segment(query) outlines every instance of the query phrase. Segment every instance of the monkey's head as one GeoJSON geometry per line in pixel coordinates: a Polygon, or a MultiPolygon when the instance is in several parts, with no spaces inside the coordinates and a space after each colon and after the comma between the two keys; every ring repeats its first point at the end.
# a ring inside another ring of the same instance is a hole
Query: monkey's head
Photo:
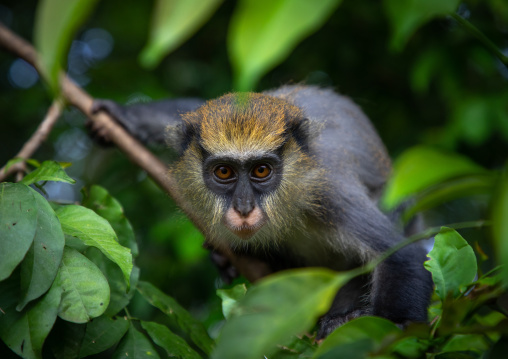
{"type": "Polygon", "coordinates": [[[316,165],[309,154],[310,123],[299,108],[282,99],[255,93],[229,94],[207,103],[195,111],[183,115],[183,124],[177,129],[169,129],[170,143],[181,151],[181,156],[171,170],[178,182],[179,188],[191,204],[193,212],[204,219],[208,226],[206,235],[219,246],[225,242],[232,246],[256,245],[270,245],[288,237],[291,232],[303,228],[308,216],[318,209],[317,202],[324,178],[322,170],[316,165]]]}

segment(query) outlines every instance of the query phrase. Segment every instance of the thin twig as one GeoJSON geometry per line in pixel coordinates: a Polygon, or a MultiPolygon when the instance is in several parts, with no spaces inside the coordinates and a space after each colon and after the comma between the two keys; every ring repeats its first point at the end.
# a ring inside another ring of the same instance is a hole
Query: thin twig
{"type": "Polygon", "coordinates": [[[477,28],[473,24],[455,12],[450,15],[460,24],[465,28],[474,36],[483,43],[484,46],[492,52],[493,52],[496,57],[498,57],[501,62],[506,66],[508,66],[508,56],[505,56],[494,43],[477,28]]]}
{"type": "MultiPolygon", "coordinates": [[[[14,164],[7,169],[5,166],[0,169],[0,182],[14,173],[21,174],[26,171],[26,165],[24,161],[32,156],[47,138],[53,127],[62,113],[62,106],[61,101],[55,100],[48,110],[45,117],[28,141],[26,141],[22,148],[15,157],[23,159],[23,161],[14,164]]],[[[18,181],[19,175],[16,180],[18,181]]]]}
{"type": "MultiPolygon", "coordinates": [[[[197,217],[191,212],[189,204],[178,191],[175,179],[169,174],[166,166],[138,141],[129,134],[106,113],[102,112],[95,114],[91,112],[93,98],[69,79],[66,75],[62,73],[60,80],[61,94],[66,101],[83,112],[88,118],[102,128],[108,137],[135,164],[147,172],[157,185],[171,196],[176,203],[203,234],[206,226],[202,219],[197,217]]],[[[33,46],[0,23],[0,45],[31,64],[41,73],[37,53],[33,46]]],[[[263,262],[249,257],[238,257],[227,248],[216,248],[230,259],[232,263],[248,280],[255,281],[266,274],[266,267],[263,262]]]]}

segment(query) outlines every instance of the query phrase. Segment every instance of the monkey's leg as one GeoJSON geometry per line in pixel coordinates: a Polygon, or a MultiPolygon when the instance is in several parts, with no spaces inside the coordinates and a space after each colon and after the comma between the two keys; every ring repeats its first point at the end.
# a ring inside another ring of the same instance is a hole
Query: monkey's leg
{"type": "Polygon", "coordinates": [[[334,300],[330,309],[319,321],[319,329],[317,339],[323,339],[329,335],[333,330],[349,321],[361,316],[372,315],[369,300],[370,278],[369,274],[364,276],[354,278],[339,290],[334,300]]]}
{"type": "Polygon", "coordinates": [[[388,258],[375,269],[372,278],[372,285],[371,298],[373,314],[374,315],[386,318],[398,324],[405,325],[411,322],[427,322],[427,309],[430,299],[432,288],[432,283],[431,274],[424,268],[423,263],[426,258],[424,249],[415,244],[402,249],[388,258]]]}

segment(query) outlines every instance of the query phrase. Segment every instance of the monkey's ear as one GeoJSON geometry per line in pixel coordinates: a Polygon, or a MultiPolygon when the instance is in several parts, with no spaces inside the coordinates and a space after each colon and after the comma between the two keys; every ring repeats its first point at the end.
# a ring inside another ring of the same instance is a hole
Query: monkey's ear
{"type": "Polygon", "coordinates": [[[166,145],[176,150],[181,156],[189,146],[193,139],[197,137],[197,131],[194,125],[180,121],[180,122],[173,124],[167,126],[165,130],[166,145]]]}
{"type": "Polygon", "coordinates": [[[293,121],[289,122],[288,130],[288,135],[294,138],[298,144],[304,151],[308,151],[309,146],[310,128],[310,121],[307,117],[293,121]]]}

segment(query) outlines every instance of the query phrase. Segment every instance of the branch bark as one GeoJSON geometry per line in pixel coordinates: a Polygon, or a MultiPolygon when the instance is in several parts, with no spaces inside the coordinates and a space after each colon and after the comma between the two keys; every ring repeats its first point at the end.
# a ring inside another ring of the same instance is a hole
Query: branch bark
{"type": "MultiPolygon", "coordinates": [[[[176,181],[168,172],[168,168],[138,141],[128,133],[107,114],[103,112],[95,114],[91,112],[93,98],[62,73],[60,78],[61,94],[68,103],[82,111],[87,117],[105,131],[107,135],[118,148],[127,155],[130,160],[145,171],[162,190],[166,191],[201,232],[205,233],[206,224],[192,213],[189,205],[177,190],[176,181]]],[[[33,46],[0,23],[0,45],[21,58],[33,65],[39,73],[42,73],[37,53],[33,46]]],[[[220,248],[221,252],[226,255],[239,272],[252,282],[270,273],[268,269],[264,263],[256,259],[244,257],[238,257],[227,248],[220,248]]]]}

